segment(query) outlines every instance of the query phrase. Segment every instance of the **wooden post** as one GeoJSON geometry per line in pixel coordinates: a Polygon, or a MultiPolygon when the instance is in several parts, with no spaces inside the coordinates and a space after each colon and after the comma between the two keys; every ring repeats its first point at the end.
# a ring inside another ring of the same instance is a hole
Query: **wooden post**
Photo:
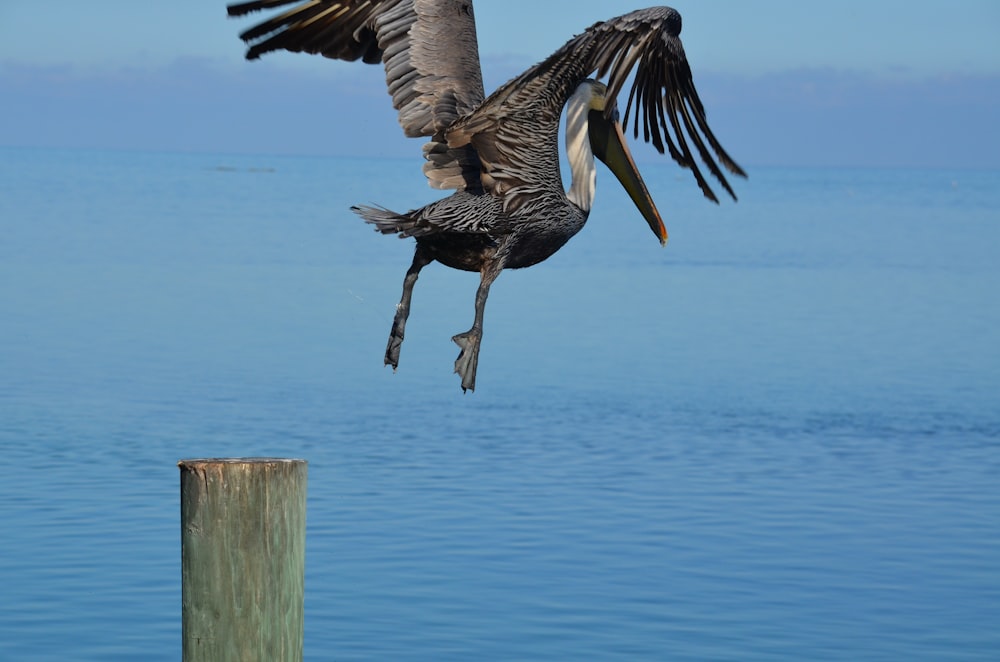
{"type": "Polygon", "coordinates": [[[182,574],[182,646],[184,662],[249,661],[302,661],[303,651],[305,536],[307,462],[299,459],[241,458],[233,459],[193,459],[180,461],[182,574]]]}

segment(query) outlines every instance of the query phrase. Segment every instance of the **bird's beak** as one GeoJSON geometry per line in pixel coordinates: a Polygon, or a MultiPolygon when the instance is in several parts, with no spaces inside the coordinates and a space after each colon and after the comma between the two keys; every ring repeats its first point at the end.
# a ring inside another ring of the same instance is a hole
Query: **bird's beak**
{"type": "Polygon", "coordinates": [[[605,118],[603,111],[591,110],[588,117],[589,136],[594,154],[613,172],[633,201],[663,246],[667,243],[668,235],[662,220],[627,147],[620,124],[616,118],[605,118]]]}

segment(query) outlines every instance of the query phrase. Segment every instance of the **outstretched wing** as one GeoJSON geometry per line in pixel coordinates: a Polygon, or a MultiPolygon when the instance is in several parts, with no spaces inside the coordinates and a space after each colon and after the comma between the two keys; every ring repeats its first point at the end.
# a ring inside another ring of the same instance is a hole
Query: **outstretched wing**
{"type": "Polygon", "coordinates": [[[680,39],[681,21],[679,13],[668,7],[657,7],[634,12],[593,25],[543,61],[501,87],[468,116],[461,119],[445,134],[452,149],[467,144],[476,145],[485,170],[483,181],[494,194],[512,198],[507,206],[517,208],[537,189],[538,163],[552,160],[547,148],[543,154],[540,137],[534,132],[552,131],[568,98],[582,81],[591,76],[608,77],[607,114],[616,111],[614,101],[634,67],[636,72],[626,108],[625,124],[634,109],[636,138],[642,124],[644,139],[662,153],[666,150],[680,166],[691,169],[706,198],[719,201],[700,170],[694,152],[734,199],[735,195],[716,159],[731,173],[746,177],[745,173],[725,151],[709,128],[680,39]]]}
{"type": "MultiPolygon", "coordinates": [[[[460,117],[469,113],[483,101],[484,95],[472,0],[257,0],[228,5],[229,16],[240,16],[261,10],[296,5],[243,32],[240,36],[249,46],[246,58],[253,59],[275,50],[312,53],[335,59],[384,64],[388,89],[404,132],[409,137],[443,137],[443,131],[460,117]]],[[[424,169],[432,185],[441,188],[479,187],[480,164],[471,148],[442,149],[440,143],[432,142],[425,151],[428,161],[424,169]]]]}

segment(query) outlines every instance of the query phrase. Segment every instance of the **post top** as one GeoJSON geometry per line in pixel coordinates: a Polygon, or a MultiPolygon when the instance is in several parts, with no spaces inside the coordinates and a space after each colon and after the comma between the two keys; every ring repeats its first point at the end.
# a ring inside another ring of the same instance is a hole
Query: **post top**
{"type": "Polygon", "coordinates": [[[210,465],[253,464],[294,464],[298,463],[307,464],[307,460],[294,458],[257,457],[246,457],[244,458],[211,458],[183,459],[178,462],[178,467],[183,468],[189,468],[210,465]]]}

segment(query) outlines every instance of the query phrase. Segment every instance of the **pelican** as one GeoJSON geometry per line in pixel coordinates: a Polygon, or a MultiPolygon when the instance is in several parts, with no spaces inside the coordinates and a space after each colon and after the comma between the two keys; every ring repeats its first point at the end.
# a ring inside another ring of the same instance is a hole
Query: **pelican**
{"type": "Polygon", "coordinates": [[[432,262],[480,274],[472,328],[452,338],[461,349],[455,365],[463,391],[475,389],[485,305],[491,286],[502,270],[529,267],[549,258],[583,227],[593,204],[596,180],[594,156],[603,161],[616,176],[661,244],[667,243],[667,231],[628,150],[623,132],[633,111],[635,140],[641,127],[644,140],[692,172],[705,197],[718,203],[694,154],[735,201],[736,197],[716,159],[732,174],[746,176],[710,131],[680,39],[681,16],[669,6],[644,9],[592,25],[550,56],[486,97],[482,80],[472,0],[258,0],[228,5],[230,17],[292,5],[239,35],[248,45],[247,60],[278,50],[319,54],[330,58],[384,65],[388,90],[406,137],[425,137],[423,172],[432,187],[455,193],[418,209],[399,214],[381,207],[356,206],[351,209],[382,233],[415,238],[415,254],[405,277],[383,361],[396,370],[415,283],[421,270],[432,262]],[[560,171],[558,135],[562,111],[566,112],[565,151],[571,170],[571,185],[564,191],[560,171]],[[635,74],[621,123],[616,100],[633,68],[635,74]]]}

